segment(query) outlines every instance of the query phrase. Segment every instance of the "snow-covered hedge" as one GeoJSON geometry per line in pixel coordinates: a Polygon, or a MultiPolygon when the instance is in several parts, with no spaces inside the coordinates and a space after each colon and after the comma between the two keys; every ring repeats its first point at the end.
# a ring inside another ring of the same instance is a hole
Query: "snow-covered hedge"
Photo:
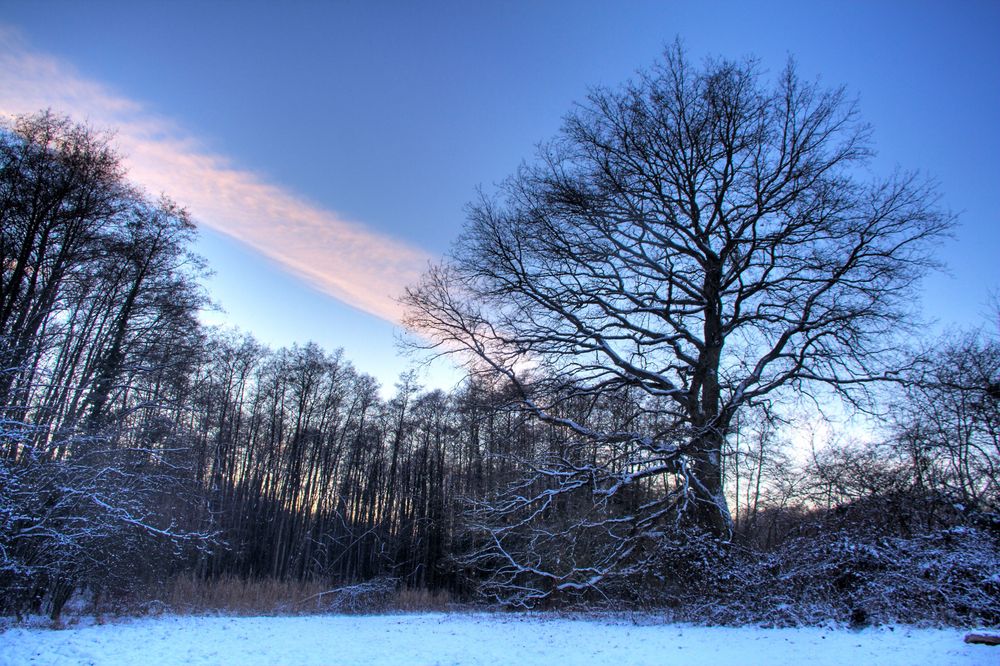
{"type": "Polygon", "coordinates": [[[628,604],[664,609],[673,619],[712,624],[761,624],[779,626],[823,623],[829,621],[855,625],[901,622],[915,624],[1000,624],[1000,556],[996,535],[975,527],[952,527],[909,537],[876,536],[852,529],[794,537],[773,551],[766,553],[706,539],[691,538],[665,541],[655,570],[642,579],[620,580],[607,594],[628,604]]]}

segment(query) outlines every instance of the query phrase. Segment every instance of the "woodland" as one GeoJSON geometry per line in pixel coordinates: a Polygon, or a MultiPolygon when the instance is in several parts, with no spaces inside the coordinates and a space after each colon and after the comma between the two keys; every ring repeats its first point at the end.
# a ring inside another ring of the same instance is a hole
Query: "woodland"
{"type": "Polygon", "coordinates": [[[402,295],[411,350],[420,360],[444,355],[464,369],[464,380],[451,391],[425,390],[413,369],[402,372],[391,398],[341,352],[310,343],[272,350],[246,332],[204,326],[198,314],[211,305],[202,280],[209,267],[192,249],[196,224],[181,202],[151,197],[131,181],[110,135],[49,111],[12,119],[0,132],[0,615],[61,614],[73,598],[97,608],[140,608],[179,586],[309,584],[317,592],[256,610],[382,609],[413,590],[462,603],[525,609],[653,609],[687,621],[722,624],[1000,623],[1000,316],[980,328],[930,336],[914,308],[922,275],[939,267],[934,251],[955,225],[932,182],[907,172],[871,176],[872,135],[847,93],[800,80],[793,67],[766,78],[751,60],[693,63],[676,47],[633,82],[595,91],[566,117],[563,130],[507,180],[475,201],[454,251],[402,295]]]}

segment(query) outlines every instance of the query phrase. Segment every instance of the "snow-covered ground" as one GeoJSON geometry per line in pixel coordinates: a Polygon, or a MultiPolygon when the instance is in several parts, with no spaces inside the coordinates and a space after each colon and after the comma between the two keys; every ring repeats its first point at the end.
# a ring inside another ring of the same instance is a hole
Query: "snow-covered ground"
{"type": "Polygon", "coordinates": [[[963,644],[964,631],[899,627],[856,631],[822,628],[770,629],[751,628],[708,628],[611,619],[564,619],[526,615],[456,614],[382,616],[228,617],[169,616],[59,630],[14,628],[0,634],[0,664],[105,665],[207,664],[248,665],[403,665],[436,664],[536,666],[573,665],[589,666],[680,665],[742,666],[788,664],[855,666],[1000,664],[1000,648],[963,644]]]}

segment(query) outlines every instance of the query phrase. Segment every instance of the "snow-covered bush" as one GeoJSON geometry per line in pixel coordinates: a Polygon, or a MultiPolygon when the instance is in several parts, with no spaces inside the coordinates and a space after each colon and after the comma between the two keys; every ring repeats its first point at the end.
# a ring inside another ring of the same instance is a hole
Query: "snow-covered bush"
{"type": "MultiPolygon", "coordinates": [[[[831,618],[856,624],[892,622],[1000,623],[1000,553],[995,535],[976,528],[959,526],[941,529],[910,537],[877,537],[861,532],[846,531],[794,539],[766,559],[775,574],[769,582],[797,608],[818,611],[831,618]]],[[[807,621],[820,619],[806,616],[807,621]]]]}
{"type": "Polygon", "coordinates": [[[187,546],[206,544],[212,535],[191,530],[167,517],[183,498],[183,483],[171,475],[158,454],[152,451],[120,450],[102,447],[103,442],[95,441],[88,451],[64,460],[52,460],[26,454],[14,465],[0,459],[0,614],[45,611],[56,617],[75,590],[86,588],[93,592],[120,593],[158,573],[187,546]]]}
{"type": "Polygon", "coordinates": [[[663,608],[675,618],[699,623],[788,625],[815,624],[830,621],[854,625],[900,622],[920,624],[995,624],[1000,622],[1000,553],[996,535],[980,528],[958,526],[907,537],[890,537],[849,530],[814,533],[792,538],[771,553],[708,541],[664,549],[660,572],[629,590],[643,589],[634,599],[645,607],[663,608]]]}

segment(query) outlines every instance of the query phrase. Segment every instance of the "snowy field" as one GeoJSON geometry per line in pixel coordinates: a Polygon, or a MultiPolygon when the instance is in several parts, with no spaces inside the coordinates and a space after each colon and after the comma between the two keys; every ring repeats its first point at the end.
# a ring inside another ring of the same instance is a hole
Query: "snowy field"
{"type": "Polygon", "coordinates": [[[248,665],[468,665],[501,664],[517,666],[685,665],[742,666],[785,664],[856,666],[999,664],[1000,648],[964,644],[964,631],[900,627],[855,631],[820,628],[776,629],[742,628],[711,628],[611,620],[541,618],[537,616],[473,614],[426,614],[386,616],[232,617],[191,617],[169,616],[59,630],[16,628],[0,634],[0,665],[91,665],[224,664],[233,666],[248,665]]]}

